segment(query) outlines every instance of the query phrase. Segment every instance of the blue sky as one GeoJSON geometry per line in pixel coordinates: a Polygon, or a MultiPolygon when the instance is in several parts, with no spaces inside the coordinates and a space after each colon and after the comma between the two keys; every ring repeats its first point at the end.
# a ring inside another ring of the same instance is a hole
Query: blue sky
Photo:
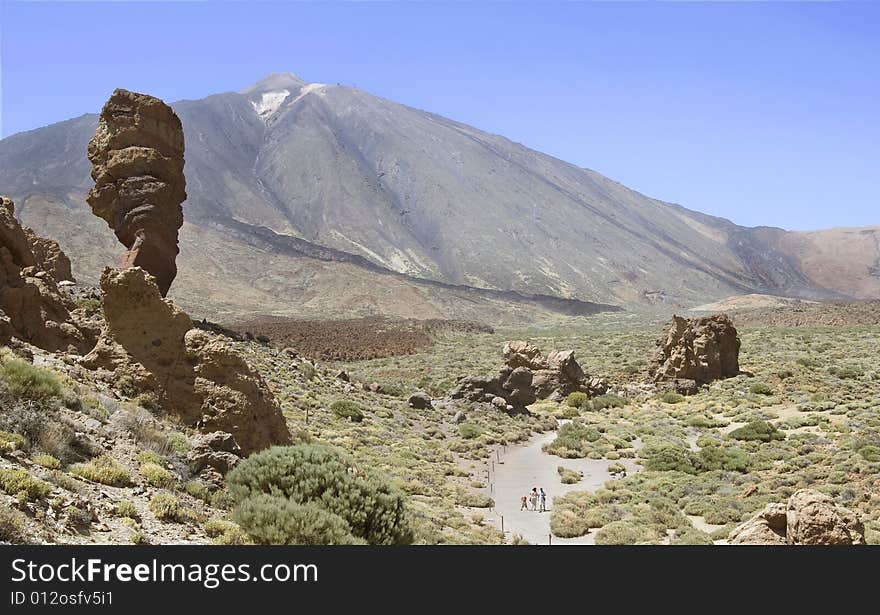
{"type": "Polygon", "coordinates": [[[880,3],[383,3],[379,4],[159,2],[0,2],[2,136],[98,110],[115,86],[148,92],[170,101],[243,88],[270,72],[294,72],[308,81],[349,84],[387,98],[453,118],[602,173],[645,194],[746,224],[802,229],[880,224],[880,3]]]}

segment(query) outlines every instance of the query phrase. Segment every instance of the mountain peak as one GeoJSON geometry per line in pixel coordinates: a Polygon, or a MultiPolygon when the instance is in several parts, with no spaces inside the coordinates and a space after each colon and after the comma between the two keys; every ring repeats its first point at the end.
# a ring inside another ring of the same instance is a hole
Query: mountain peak
{"type": "Polygon", "coordinates": [[[271,73],[248,87],[238,92],[245,95],[256,94],[271,91],[290,90],[302,88],[308,83],[289,71],[280,73],[271,73]]]}

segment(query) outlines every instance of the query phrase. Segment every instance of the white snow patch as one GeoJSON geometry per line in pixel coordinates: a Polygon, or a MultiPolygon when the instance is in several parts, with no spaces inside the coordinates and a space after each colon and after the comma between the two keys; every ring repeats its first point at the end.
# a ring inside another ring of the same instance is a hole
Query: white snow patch
{"type": "Polygon", "coordinates": [[[306,85],[302,88],[297,96],[292,102],[294,103],[302,99],[306,95],[313,92],[321,95],[325,95],[324,89],[329,85],[320,83],[313,83],[306,85]]]}
{"type": "Polygon", "coordinates": [[[290,94],[290,90],[285,90],[266,92],[262,93],[259,101],[252,101],[250,102],[261,119],[266,120],[277,111],[280,106],[290,94]]]}

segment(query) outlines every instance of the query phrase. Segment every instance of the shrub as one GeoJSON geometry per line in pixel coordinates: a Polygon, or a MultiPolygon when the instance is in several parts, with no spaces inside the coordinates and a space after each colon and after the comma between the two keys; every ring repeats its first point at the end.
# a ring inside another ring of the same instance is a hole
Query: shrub
{"type": "Polygon", "coordinates": [[[24,501],[34,501],[45,498],[51,492],[51,486],[47,483],[37,478],[30,475],[27,471],[19,469],[0,469],[0,489],[9,494],[15,496],[24,501]]]}
{"type": "MultiPolygon", "coordinates": [[[[347,523],[353,535],[371,544],[406,544],[413,540],[405,507],[403,494],[398,490],[355,466],[349,458],[326,446],[310,444],[285,447],[273,447],[255,454],[242,462],[227,475],[227,483],[230,494],[240,508],[248,499],[262,494],[289,498],[293,504],[312,505],[341,518],[347,523]]],[[[253,508],[247,508],[248,514],[241,513],[236,519],[242,527],[257,539],[263,535],[257,521],[265,517],[256,514],[253,508]]],[[[305,519],[319,522],[311,511],[296,512],[299,524],[305,519]]],[[[263,505],[278,510],[277,503],[263,505]]],[[[321,516],[321,526],[331,523],[321,516]]],[[[295,510],[286,506],[284,510],[295,510]]]]}
{"type": "Polygon", "coordinates": [[[16,544],[21,544],[27,541],[26,530],[26,516],[21,512],[10,507],[0,507],[0,542],[6,542],[16,544]]]}
{"type": "Polygon", "coordinates": [[[729,437],[740,440],[747,441],[758,441],[769,442],[773,440],[783,440],[786,436],[778,430],[774,425],[766,421],[758,420],[749,423],[741,427],[730,432],[729,437]]]}
{"type": "Polygon", "coordinates": [[[140,519],[140,515],[132,501],[125,499],[127,500],[121,500],[116,506],[116,514],[121,517],[124,517],[136,520],[140,519]]]}
{"type": "Polygon", "coordinates": [[[24,360],[15,358],[7,360],[0,366],[0,378],[12,394],[17,397],[37,402],[44,402],[61,396],[62,392],[61,382],[55,375],[48,371],[32,365],[24,360]]]}
{"type": "Polygon", "coordinates": [[[687,423],[689,426],[701,428],[713,428],[726,426],[728,423],[725,421],[703,415],[697,415],[688,419],[687,423]]]}
{"type": "Polygon", "coordinates": [[[493,499],[487,494],[461,489],[457,490],[456,505],[475,508],[489,508],[494,507],[495,503],[493,499]]]}
{"type": "Polygon", "coordinates": [[[151,450],[146,450],[139,453],[136,458],[142,464],[151,463],[162,466],[166,462],[166,458],[155,451],[151,450]]]}
{"type": "Polygon", "coordinates": [[[564,484],[575,484],[579,482],[582,478],[582,474],[580,472],[566,468],[562,466],[558,466],[557,471],[561,478],[561,482],[564,484]]]}
{"type": "Polygon", "coordinates": [[[26,448],[27,442],[24,436],[20,434],[4,431],[0,431],[0,451],[13,451],[26,448]]]}
{"type": "Polygon", "coordinates": [[[595,411],[601,410],[612,407],[623,407],[627,404],[625,399],[613,394],[605,394],[592,399],[589,403],[590,408],[595,411]]]}
{"type": "Polygon", "coordinates": [[[472,439],[477,437],[481,435],[483,431],[481,427],[475,424],[469,423],[463,423],[458,427],[459,435],[463,438],[468,439],[472,439]]]}
{"type": "Polygon", "coordinates": [[[683,530],[676,530],[670,540],[670,544],[675,545],[710,545],[714,544],[711,536],[702,531],[692,528],[687,528],[683,530]]]}
{"type": "Polygon", "coordinates": [[[631,545],[641,543],[654,542],[658,540],[659,536],[655,529],[649,525],[642,523],[622,520],[612,522],[604,526],[596,532],[595,539],[595,544],[600,545],[631,545]]]}
{"type": "Polygon", "coordinates": [[[186,520],[187,516],[181,507],[178,498],[169,493],[162,493],[158,494],[151,499],[149,505],[149,509],[159,521],[166,522],[180,522],[186,520]]]}
{"type": "Polygon", "coordinates": [[[684,401],[685,397],[682,395],[673,391],[668,391],[659,398],[662,402],[670,404],[676,404],[684,401]]]}
{"type": "Polygon", "coordinates": [[[864,374],[864,370],[859,366],[847,366],[839,367],[833,366],[828,369],[829,373],[843,379],[853,379],[862,377],[864,374]]]}
{"type": "Polygon", "coordinates": [[[162,488],[169,488],[173,486],[175,482],[174,475],[166,469],[156,463],[148,462],[140,466],[140,473],[147,481],[151,486],[162,488]]]}
{"type": "Polygon", "coordinates": [[[759,382],[753,384],[749,387],[749,391],[753,394],[760,395],[772,395],[773,391],[772,387],[765,383],[759,382]]]}
{"type": "Polygon", "coordinates": [[[256,543],[268,545],[315,545],[366,544],[365,539],[354,536],[349,525],[344,518],[326,510],[315,503],[301,504],[285,497],[262,494],[244,500],[235,510],[234,518],[256,543]]]}
{"type": "Polygon", "coordinates": [[[36,464],[48,469],[58,469],[61,464],[60,460],[53,456],[48,454],[38,454],[33,456],[33,460],[36,464]]]}
{"type": "Polygon", "coordinates": [[[645,469],[659,471],[678,471],[693,474],[697,472],[693,453],[689,450],[677,445],[667,442],[646,445],[640,451],[640,455],[645,461],[645,469]]]}
{"type": "Polygon", "coordinates": [[[330,409],[335,416],[355,422],[361,422],[364,417],[362,406],[357,402],[346,400],[337,400],[330,405],[330,409]]]}
{"type": "Polygon", "coordinates": [[[247,534],[239,525],[231,521],[224,519],[212,519],[205,523],[204,529],[208,537],[212,538],[213,543],[219,545],[243,545],[252,543],[247,534]]]}
{"type": "Polygon", "coordinates": [[[880,447],[873,445],[868,445],[863,447],[858,451],[861,456],[866,460],[873,463],[880,462],[880,447]]]}
{"type": "Polygon", "coordinates": [[[697,461],[700,471],[723,470],[741,472],[747,472],[751,465],[751,459],[748,453],[736,447],[712,446],[708,446],[700,450],[697,461]]]}
{"type": "Polygon", "coordinates": [[[611,475],[625,474],[626,470],[625,466],[620,463],[612,463],[607,466],[607,470],[611,475]]]}
{"type": "Polygon", "coordinates": [[[566,401],[567,406],[574,408],[579,408],[585,406],[588,401],[588,394],[581,392],[572,392],[567,396],[566,401]]]}
{"type": "Polygon", "coordinates": [[[108,456],[103,456],[87,462],[75,464],[70,467],[70,472],[73,474],[94,482],[117,487],[127,486],[131,484],[131,478],[128,472],[114,460],[108,456]]]}

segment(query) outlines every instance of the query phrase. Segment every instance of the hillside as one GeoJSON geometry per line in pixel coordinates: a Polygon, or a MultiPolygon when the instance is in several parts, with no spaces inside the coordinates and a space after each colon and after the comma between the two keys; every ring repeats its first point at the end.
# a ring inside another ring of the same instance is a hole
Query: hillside
{"type": "MultiPolygon", "coordinates": [[[[264,313],[314,315],[335,311],[343,314],[503,319],[511,297],[530,314],[560,312],[558,301],[477,290],[505,291],[575,300],[562,306],[567,313],[597,311],[591,304],[640,304],[660,301],[676,305],[692,305],[737,294],[760,293],[817,299],[876,296],[879,291],[877,229],[797,233],[769,228],[751,229],[646,197],[610,179],[457,122],[340,85],[307,84],[291,74],[274,74],[246,89],[173,104],[185,128],[187,193],[184,234],[198,239],[181,241],[180,279],[171,293],[184,305],[206,314],[247,314],[258,304],[264,313]]],[[[111,232],[89,213],[83,198],[91,184],[85,146],[96,125],[98,116],[87,115],[0,140],[0,189],[17,201],[22,220],[40,233],[57,239],[73,260],[75,275],[87,282],[96,281],[100,266],[117,253],[111,232]]]]}

